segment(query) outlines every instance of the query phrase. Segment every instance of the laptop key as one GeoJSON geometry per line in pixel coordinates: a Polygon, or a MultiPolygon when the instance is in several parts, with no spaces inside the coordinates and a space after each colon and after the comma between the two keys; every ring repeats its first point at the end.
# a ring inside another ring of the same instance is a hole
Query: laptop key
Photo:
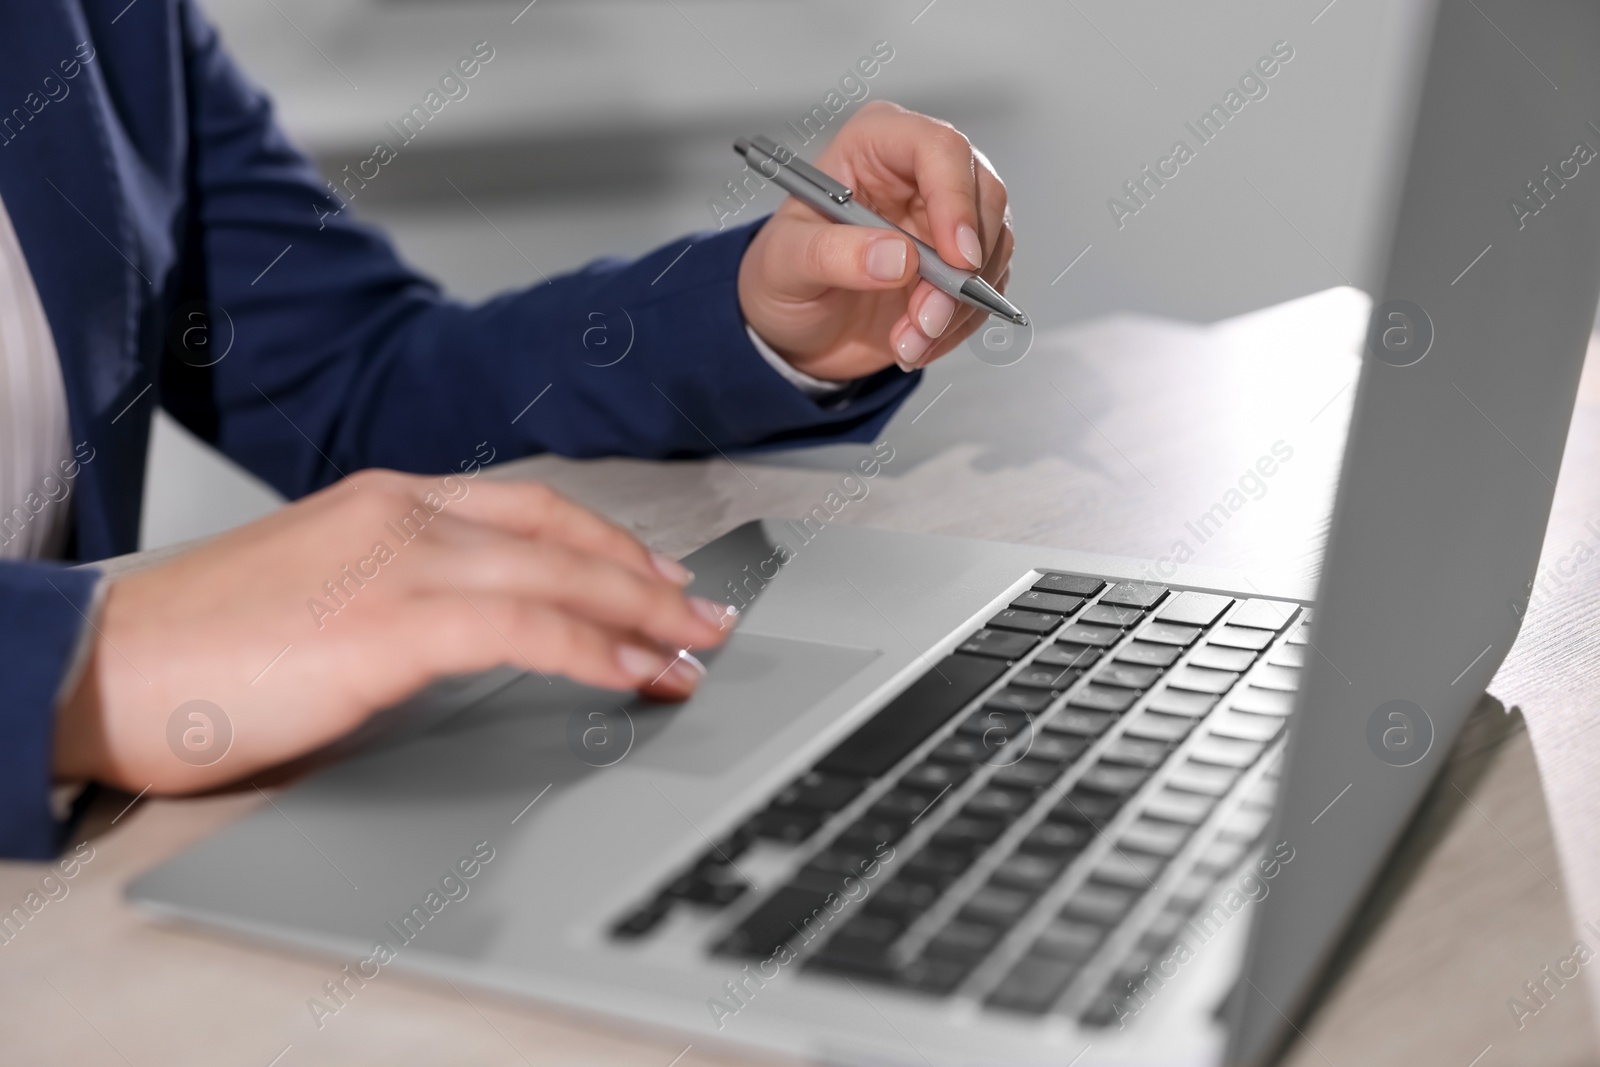
{"type": "Polygon", "coordinates": [[[998,866],[990,878],[993,883],[1028,891],[1030,901],[1033,895],[1042,891],[1053,883],[1065,865],[1065,856],[1033,853],[1019,853],[1009,857],[998,866]]]}
{"type": "Polygon", "coordinates": [[[1248,846],[1260,838],[1269,824],[1272,813],[1270,809],[1238,809],[1229,815],[1219,831],[1219,839],[1238,842],[1248,846]]]}
{"type": "Polygon", "coordinates": [[[1248,685],[1230,697],[1229,707],[1235,710],[1264,715],[1288,716],[1293,708],[1294,694],[1282,691],[1262,689],[1248,685]]]}
{"type": "Polygon", "coordinates": [[[960,962],[975,963],[988,953],[998,941],[1001,931],[996,927],[964,921],[958,919],[947,924],[927,945],[925,952],[929,957],[951,959],[960,962]]]}
{"type": "Polygon", "coordinates": [[[1034,799],[1034,792],[991,786],[972,795],[962,813],[974,817],[987,817],[1011,820],[1031,806],[1034,799]]]}
{"type": "Polygon", "coordinates": [[[1142,609],[1131,607],[1126,607],[1103,603],[1099,603],[1084,611],[1079,617],[1079,622],[1113,626],[1123,629],[1133,626],[1145,616],[1142,609]]]}
{"type": "Polygon", "coordinates": [[[1031,949],[1032,953],[1066,960],[1082,962],[1089,959],[1102,940],[1104,932],[1101,926],[1095,924],[1058,918],[1040,932],[1031,949]]]}
{"type": "Polygon", "coordinates": [[[774,893],[741,922],[716,948],[723,954],[746,958],[768,958],[779,948],[798,936],[797,931],[805,929],[805,923],[827,913],[826,902],[831,893],[825,890],[785,886],[774,893]]]}
{"type": "Polygon", "coordinates": [[[991,782],[999,786],[1036,791],[1042,790],[1057,780],[1063,771],[1058,763],[1049,761],[1026,758],[1004,767],[993,776],[991,782]]]}
{"type": "Polygon", "coordinates": [[[1077,710],[1070,707],[1042,723],[1042,729],[1047,733],[1062,734],[1085,738],[1094,738],[1103,733],[1113,720],[1113,716],[1107,713],[1089,710],[1077,710]]]}
{"type": "Polygon", "coordinates": [[[1202,631],[1196,627],[1160,621],[1147,624],[1137,635],[1140,641],[1186,647],[1197,639],[1202,631]]]}
{"type": "Polygon", "coordinates": [[[1054,822],[1083,824],[1097,829],[1113,818],[1121,808],[1126,797],[1079,791],[1075,790],[1062,799],[1050,812],[1049,819],[1054,822]]]}
{"type": "Polygon", "coordinates": [[[931,842],[934,847],[950,851],[964,851],[970,855],[982,850],[995,841],[1005,829],[1006,824],[1000,820],[961,815],[947,821],[935,834],[931,842]]]}
{"type": "Polygon", "coordinates": [[[1297,606],[1290,603],[1257,598],[1252,598],[1243,602],[1229,618],[1228,623],[1234,626],[1263,629],[1276,632],[1280,630],[1292,620],[1297,606]]]}
{"type": "Polygon", "coordinates": [[[1157,616],[1159,621],[1202,627],[1210,625],[1235,602],[1228,596],[1190,591],[1178,593],[1167,602],[1157,616]]]}
{"type": "Polygon", "coordinates": [[[1134,691],[1091,684],[1081,689],[1068,700],[1068,707],[1090,709],[1113,713],[1122,713],[1138,699],[1138,693],[1134,691]]]}
{"type": "Polygon", "coordinates": [[[1150,771],[1142,767],[1114,766],[1102,762],[1089,769],[1078,781],[1077,789],[1119,797],[1124,797],[1136,791],[1150,775],[1150,771]]]}
{"type": "Polygon", "coordinates": [[[1240,676],[1234,672],[1211,670],[1206,668],[1185,666],[1180,668],[1170,676],[1169,684],[1171,688],[1217,695],[1225,693],[1237,682],[1240,676]]]}
{"type": "Polygon", "coordinates": [[[1172,788],[1216,798],[1225,795],[1238,777],[1238,771],[1222,766],[1187,761],[1173,770],[1166,782],[1172,788]]]}
{"type": "Polygon", "coordinates": [[[1183,824],[1140,818],[1124,830],[1117,844],[1118,848],[1128,851],[1142,853],[1170,858],[1178,852],[1189,837],[1192,828],[1183,824]]]}
{"type": "Polygon", "coordinates": [[[930,760],[959,765],[983,762],[990,754],[990,749],[984,745],[980,737],[960,734],[950,736],[940,742],[929,755],[930,760]]]}
{"type": "Polygon", "coordinates": [[[1130,737],[1124,735],[1115,739],[1101,754],[1101,759],[1106,763],[1130,766],[1149,770],[1160,766],[1168,756],[1171,748],[1163,742],[1130,737]]]}
{"type": "Polygon", "coordinates": [[[1140,608],[1149,608],[1158,602],[1167,592],[1167,588],[1156,584],[1136,582],[1120,582],[1111,587],[1099,602],[1103,604],[1109,604],[1140,608]]]}
{"type": "Polygon", "coordinates": [[[957,652],[967,654],[1013,661],[1025,655],[1037,642],[1038,638],[1032,634],[1003,630],[985,628],[977,631],[957,648],[957,652]]]}
{"type": "Polygon", "coordinates": [[[935,799],[937,792],[897,787],[884,794],[869,810],[868,815],[881,818],[912,820],[921,815],[935,799]]]}
{"type": "Polygon", "coordinates": [[[918,765],[906,773],[901,780],[901,784],[912,789],[927,790],[937,794],[962,782],[971,774],[971,765],[933,762],[929,761],[918,765]]]}
{"type": "Polygon", "coordinates": [[[626,916],[612,927],[612,936],[621,939],[634,939],[642,937],[654,930],[669,913],[671,908],[671,900],[663,896],[656,899],[626,916]]]}
{"type": "Polygon", "coordinates": [[[1034,583],[1032,589],[1042,592],[1049,592],[1084,597],[1091,597],[1106,585],[1103,580],[1096,578],[1052,572],[1043,574],[1039,580],[1034,583]]]}
{"type": "Polygon", "coordinates": [[[990,884],[980,888],[961,909],[960,916],[963,920],[1003,928],[1009,928],[1026,912],[1034,899],[1032,894],[1019,889],[990,884]]]}
{"type": "Polygon", "coordinates": [[[1197,720],[1186,717],[1170,715],[1151,711],[1146,711],[1131,719],[1123,734],[1124,737],[1163,742],[1174,744],[1184,739],[1195,726],[1197,720]]]}
{"type": "Polygon", "coordinates": [[[1035,734],[1028,754],[1031,759],[1060,763],[1070,762],[1081,756],[1088,746],[1087,741],[1081,738],[1057,733],[1040,732],[1035,734]]]}
{"type": "Polygon", "coordinates": [[[1101,658],[1104,653],[1103,648],[1069,642],[1057,642],[1044,649],[1032,661],[1033,666],[1046,666],[1085,669],[1091,666],[1101,658]]]}
{"type": "Polygon", "coordinates": [[[1122,638],[1122,632],[1115,628],[1075,622],[1064,626],[1057,636],[1063,641],[1103,648],[1116,644],[1122,638]]]}
{"type": "Polygon", "coordinates": [[[1009,764],[1025,755],[1035,731],[1031,718],[1024,714],[986,708],[972,714],[958,729],[959,733],[970,736],[979,742],[986,751],[984,762],[999,765],[1009,764]]]}
{"type": "Polygon", "coordinates": [[[993,1007],[1030,1014],[1042,1014],[1051,1008],[1080,970],[1080,965],[1076,962],[1031,955],[1019,961],[988,997],[987,1003],[993,1007]]]}
{"type": "Polygon", "coordinates": [[[1062,623],[1062,616],[1012,608],[1008,608],[999,612],[986,623],[986,627],[1010,630],[1039,635],[1049,633],[1062,623]]]}
{"type": "Polygon", "coordinates": [[[925,993],[941,995],[952,991],[972,968],[972,962],[964,962],[951,959],[924,958],[913,961],[902,968],[897,977],[900,983],[925,993]]]}
{"type": "Polygon", "coordinates": [[[1185,875],[1173,891],[1166,907],[1183,915],[1189,915],[1211,896],[1216,884],[1215,879],[1208,874],[1196,871],[1185,875]]]}
{"type": "Polygon", "coordinates": [[[886,818],[869,813],[845,829],[839,836],[839,843],[862,845],[873,848],[879,845],[891,844],[904,836],[910,825],[910,818],[886,818]]]}
{"type": "Polygon", "coordinates": [[[1009,607],[1030,611],[1045,612],[1065,616],[1077,611],[1085,602],[1083,597],[1036,590],[1030,590],[1023,593],[1011,603],[1009,607]]]}
{"type": "Polygon", "coordinates": [[[1211,873],[1219,877],[1236,869],[1244,857],[1247,846],[1243,842],[1218,839],[1208,845],[1202,852],[1196,864],[1196,870],[1211,873]]]}
{"type": "Polygon", "coordinates": [[[1093,884],[1105,884],[1125,887],[1139,893],[1151,887],[1165,865],[1166,859],[1156,856],[1117,850],[1113,850],[1101,859],[1094,869],[1092,876],[1093,884]]]}
{"type": "Polygon", "coordinates": [[[871,891],[867,908],[868,913],[892,915],[901,918],[908,924],[932,906],[938,900],[940,889],[923,881],[896,879],[871,891]]]}
{"type": "MultiPolygon", "coordinates": [[[[957,654],[946,657],[936,668],[915,681],[820,761],[815,769],[825,772],[867,778],[883,774],[1003,673],[1006,665],[994,659],[957,654]]],[[[1031,646],[1032,640],[1022,635],[1008,635],[1020,637],[1031,646]]]]}
{"type": "Polygon", "coordinates": [[[1211,733],[1221,737],[1264,743],[1272,741],[1282,731],[1285,720],[1280,717],[1259,715],[1226,708],[1207,720],[1207,726],[1211,733]]]}
{"type": "Polygon", "coordinates": [[[1062,919],[1083,921],[1106,927],[1112,926],[1121,919],[1138,895],[1120,887],[1090,882],[1079,889],[1059,913],[1062,919]]]}
{"type": "Polygon", "coordinates": [[[1255,687],[1288,692],[1297,691],[1300,687],[1300,672],[1297,668],[1272,665],[1268,664],[1260,666],[1250,677],[1250,684],[1255,687]]]}
{"type": "Polygon", "coordinates": [[[992,695],[985,701],[984,708],[1013,712],[1036,714],[1043,711],[1052,702],[1052,694],[1034,689],[1014,688],[1008,687],[992,695]]]}
{"type": "Polygon", "coordinates": [[[1058,693],[1072,686],[1083,674],[1082,669],[1069,667],[1058,667],[1046,665],[1038,665],[1036,661],[1013,676],[1010,684],[1016,686],[1050,691],[1058,693]]]}
{"type": "Polygon", "coordinates": [[[1242,769],[1250,766],[1266,747],[1264,742],[1224,737],[1208,732],[1187,752],[1190,760],[1229,768],[1242,769]]]}
{"type": "Polygon", "coordinates": [[[1204,716],[1216,703],[1219,698],[1215,695],[1196,692],[1170,689],[1164,689],[1154,694],[1146,705],[1148,710],[1163,713],[1198,718],[1204,716]]]}
{"type": "Polygon", "coordinates": [[[1196,793],[1164,789],[1154,794],[1144,801],[1142,814],[1161,820],[1194,826],[1204,821],[1216,803],[1212,797],[1196,793]]]}
{"type": "Polygon", "coordinates": [[[1116,656],[1117,661],[1151,667],[1162,668],[1169,666],[1182,654],[1182,648],[1168,644],[1157,644],[1140,641],[1133,641],[1121,649],[1116,656]]]}
{"type": "Polygon", "coordinates": [[[1171,946],[1183,930],[1185,915],[1171,911],[1163,911],[1154,919],[1141,937],[1139,947],[1158,956],[1164,955],[1166,950],[1171,946]]]}
{"type": "Polygon", "coordinates": [[[1237,627],[1225,624],[1212,632],[1209,638],[1211,643],[1223,646],[1241,648],[1259,651],[1272,642],[1274,635],[1269,631],[1237,627]]]}
{"type": "Polygon", "coordinates": [[[1088,844],[1093,835],[1087,827],[1077,823],[1047,822],[1038,825],[1026,836],[1018,847],[1022,853],[1061,857],[1075,854],[1088,844]]]}
{"type": "Polygon", "coordinates": [[[1204,644],[1190,656],[1189,665],[1233,672],[1243,672],[1253,664],[1256,655],[1252,650],[1232,648],[1209,644],[1204,644]]]}
{"type": "Polygon", "coordinates": [[[858,974],[870,977],[887,979],[893,975],[894,968],[889,956],[889,949],[900,931],[897,924],[890,920],[861,915],[827,942],[818,955],[808,965],[827,971],[858,974]]]}
{"type": "Polygon", "coordinates": [[[821,817],[813,812],[798,810],[772,808],[755,816],[754,828],[759,837],[791,844],[800,843],[818,829],[821,823],[821,817]]]}
{"type": "Polygon", "coordinates": [[[1289,667],[1304,667],[1307,662],[1306,647],[1302,645],[1283,644],[1276,647],[1269,655],[1267,662],[1273,665],[1289,667]]]}
{"type": "Polygon", "coordinates": [[[1158,668],[1121,662],[1114,662],[1100,667],[1091,678],[1092,683],[1141,690],[1149,688],[1162,674],[1158,668]]]}
{"type": "Polygon", "coordinates": [[[907,863],[903,877],[935,885],[947,884],[962,874],[972,862],[970,856],[962,852],[929,847],[918,851],[907,863]]]}

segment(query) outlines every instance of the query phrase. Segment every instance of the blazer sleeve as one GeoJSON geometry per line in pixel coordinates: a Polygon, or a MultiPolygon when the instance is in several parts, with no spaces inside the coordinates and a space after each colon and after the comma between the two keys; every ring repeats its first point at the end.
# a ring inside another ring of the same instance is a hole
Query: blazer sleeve
{"type": "Polygon", "coordinates": [[[87,627],[99,574],[91,569],[70,569],[55,563],[0,562],[0,675],[7,680],[7,693],[0,707],[0,858],[49,859],[58,851],[62,829],[50,810],[55,709],[60,689],[73,663],[82,631],[87,627]]]}
{"type": "MultiPolygon", "coordinates": [[[[603,260],[568,274],[543,278],[535,249],[514,248],[486,214],[482,227],[485,253],[527,258],[531,285],[473,307],[445,298],[434,284],[405,266],[382,235],[353,218],[364,189],[383,183],[412,149],[389,127],[373,131],[387,139],[341,174],[340,200],[278,129],[268,100],[239,74],[209,23],[186,1],[183,7],[186,93],[192,139],[185,296],[210,305],[214,351],[228,345],[219,361],[200,369],[169,355],[163,367],[163,403],[192,429],[290,496],[303,494],[360,467],[378,465],[423,472],[455,471],[490,453],[501,458],[549,451],[570,456],[688,457],[832,440],[871,440],[918,379],[891,368],[831,397],[812,399],[784,379],[757,352],[746,335],[735,288],[739,262],[760,223],[680,239],[636,260],[603,260]]],[[[451,107],[471,107],[470,99],[445,105],[431,121],[449,123],[451,107]]],[[[476,77],[491,80],[498,72],[490,59],[476,77]]]]}

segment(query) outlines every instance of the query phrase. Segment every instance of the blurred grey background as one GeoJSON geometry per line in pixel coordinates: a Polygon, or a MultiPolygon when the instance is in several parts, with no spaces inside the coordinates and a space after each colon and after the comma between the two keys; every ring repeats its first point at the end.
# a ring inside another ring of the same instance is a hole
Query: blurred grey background
{"type": "MultiPolygon", "coordinates": [[[[732,136],[760,132],[784,138],[880,40],[894,49],[865,99],[886,98],[952,121],[989,155],[1009,187],[1018,240],[1010,292],[1044,329],[1120,310],[1207,322],[1343,283],[1369,287],[1383,251],[1380,217],[1407,51],[1404,26],[1385,0],[932,0],[316,0],[201,0],[244,70],[275,96],[282,124],[329,176],[372,155],[375,143],[478,42],[487,41],[495,57],[352,202],[352,210],[389,231],[405,257],[463,299],[478,299],[604,255],[636,255],[689,231],[717,227],[710,201],[737,172],[732,136]],[[1171,147],[1205,113],[1281,40],[1294,55],[1213,141],[1119,228],[1107,202],[1171,147]]],[[[164,417],[154,432],[142,541],[149,548],[217,531],[266,513],[281,500],[164,417]]],[[[735,220],[748,220],[779,202],[771,187],[735,220]]],[[[827,127],[830,133],[860,105],[854,102],[827,127]]]]}

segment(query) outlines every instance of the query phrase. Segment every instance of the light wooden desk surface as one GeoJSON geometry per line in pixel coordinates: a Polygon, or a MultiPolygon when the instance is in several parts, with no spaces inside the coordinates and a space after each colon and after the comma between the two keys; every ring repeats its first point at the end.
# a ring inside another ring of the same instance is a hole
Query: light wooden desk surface
{"type": "MultiPolygon", "coordinates": [[[[1110,319],[1039,338],[1026,360],[998,369],[961,352],[941,363],[882,435],[896,451],[866,498],[847,506],[839,521],[1158,558],[1187,542],[1197,563],[1242,569],[1265,590],[1275,575],[1310,576],[1320,551],[1351,395],[1367,301],[1351,290],[1335,290],[1206,329],[1139,319],[1110,319]],[[1276,443],[1294,454],[1216,533],[1202,541],[1186,526],[1218,502],[1276,443]]],[[[236,1065],[591,1064],[667,1067],[688,1042],[671,1033],[630,1031],[601,1016],[583,1017],[397,975],[370,984],[360,1000],[318,1032],[305,1005],[328,975],[325,960],[148,922],[121,902],[121,887],[136,874],[264,802],[255,793],[179,801],[107,800],[85,831],[117,819],[93,840],[94,860],[10,944],[0,945],[0,1062],[22,1064],[236,1065]]],[[[1441,1064],[1451,1067],[1596,1063],[1585,990],[1570,985],[1518,1031],[1504,1003],[1545,965],[1569,954],[1575,934],[1529,734],[1517,728],[1476,780],[1387,914],[1289,1057],[1298,1065],[1441,1064]]],[[[540,458],[497,468],[496,476],[541,479],[630,526],[655,547],[680,555],[752,517],[797,514],[820,502],[860,450],[835,446],[811,451],[673,464],[540,458]]],[[[1550,689],[1549,666],[1579,656],[1583,630],[1565,604],[1584,601],[1576,579],[1534,612],[1524,637],[1491,692],[1530,711],[1550,689]]],[[[1563,552],[1600,503],[1600,400],[1587,387],[1564,471],[1550,542],[1563,552]]],[[[0,903],[9,908],[39,883],[42,867],[0,863],[0,903]]],[[[677,1065],[747,1062],[740,1050],[696,1044],[677,1065]]]]}

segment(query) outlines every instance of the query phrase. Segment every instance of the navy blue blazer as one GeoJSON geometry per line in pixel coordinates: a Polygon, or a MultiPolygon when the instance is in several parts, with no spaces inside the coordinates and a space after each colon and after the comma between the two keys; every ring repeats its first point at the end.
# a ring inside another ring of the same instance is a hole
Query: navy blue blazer
{"type": "MultiPolygon", "coordinates": [[[[75,559],[93,560],[135,549],[149,425],[156,405],[289,496],[299,496],[366,466],[447,473],[492,452],[502,458],[541,452],[671,458],[834,439],[871,440],[916,380],[892,370],[855,384],[843,398],[819,405],[772,371],[748,341],[736,295],[736,270],[755,226],[681,239],[636,261],[607,260],[471,307],[450,299],[400,260],[382,235],[354,220],[276,125],[268,99],[241,75],[191,0],[36,0],[0,4],[0,189],[48,317],[64,375],[75,457],[61,474],[21,501],[0,502],[0,522],[25,523],[48,507],[72,507],[75,559]]],[[[94,572],[41,563],[3,563],[0,577],[0,856],[46,857],[62,831],[48,809],[54,702],[91,606],[94,572]]]]}

